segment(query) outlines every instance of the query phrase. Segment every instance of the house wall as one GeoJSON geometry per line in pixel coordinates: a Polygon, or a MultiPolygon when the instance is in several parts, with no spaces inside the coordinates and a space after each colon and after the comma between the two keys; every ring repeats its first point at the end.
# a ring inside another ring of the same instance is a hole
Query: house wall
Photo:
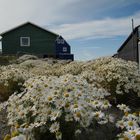
{"type": "Polygon", "coordinates": [[[56,52],[57,56],[59,54],[70,54],[71,52],[69,44],[61,37],[58,37],[56,41],[55,40],[56,52]],[[63,48],[66,48],[66,51],[63,50],[63,48]]]}
{"type": "Polygon", "coordinates": [[[121,50],[118,52],[118,57],[126,60],[129,60],[138,62],[138,31],[136,31],[133,36],[133,37],[131,35],[131,37],[121,50]],[[133,40],[134,38],[134,48],[133,45],[133,40]]]}
{"type": "Polygon", "coordinates": [[[140,40],[138,43],[138,56],[139,68],[140,70],[140,40]]]}
{"type": "Polygon", "coordinates": [[[44,31],[30,24],[26,24],[28,25],[23,26],[5,34],[5,35],[2,36],[2,53],[5,54],[13,54],[22,53],[37,54],[41,54],[54,55],[56,50],[55,49],[55,42],[57,35],[53,34],[49,32],[44,31]],[[30,46],[20,46],[20,37],[30,37],[30,46]]]}

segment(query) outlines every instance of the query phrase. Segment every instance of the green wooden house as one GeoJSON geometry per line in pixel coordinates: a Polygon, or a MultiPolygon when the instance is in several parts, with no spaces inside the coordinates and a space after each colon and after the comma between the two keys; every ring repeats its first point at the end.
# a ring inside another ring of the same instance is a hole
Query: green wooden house
{"type": "Polygon", "coordinates": [[[23,24],[5,32],[1,33],[0,36],[3,38],[1,39],[2,45],[2,55],[16,55],[31,54],[36,55],[42,57],[52,57],[62,59],[72,59],[73,61],[73,54],[71,54],[70,46],[63,38],[63,37],[57,34],[36,25],[30,22],[27,22],[23,24]]]}

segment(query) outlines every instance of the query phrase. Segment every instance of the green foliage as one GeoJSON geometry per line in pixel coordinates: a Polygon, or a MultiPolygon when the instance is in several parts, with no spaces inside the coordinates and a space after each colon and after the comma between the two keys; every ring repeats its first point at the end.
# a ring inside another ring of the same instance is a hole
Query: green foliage
{"type": "Polygon", "coordinates": [[[21,92],[22,85],[17,84],[20,83],[24,83],[23,79],[19,79],[18,81],[13,81],[13,77],[12,79],[8,79],[7,83],[8,81],[8,83],[6,86],[4,83],[0,83],[0,97],[1,95],[0,101],[6,101],[9,97],[11,95],[15,92],[21,92]]]}
{"type": "Polygon", "coordinates": [[[16,56],[0,56],[0,65],[7,65],[15,61],[17,58],[16,56]]]}

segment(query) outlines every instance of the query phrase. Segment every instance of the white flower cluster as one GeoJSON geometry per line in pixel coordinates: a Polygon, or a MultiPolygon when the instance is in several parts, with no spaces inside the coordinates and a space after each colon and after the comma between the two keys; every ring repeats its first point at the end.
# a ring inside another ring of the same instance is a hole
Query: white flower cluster
{"type": "Polygon", "coordinates": [[[120,59],[109,57],[104,57],[102,58],[86,62],[80,62],[76,61],[69,63],[67,63],[63,61],[58,61],[54,63],[53,62],[49,63],[49,61],[37,60],[29,60],[25,61],[17,66],[15,67],[18,67],[23,70],[23,68],[26,72],[27,70],[31,73],[35,75],[54,76],[61,76],[67,74],[78,75],[85,72],[89,74],[91,79],[95,77],[90,74],[94,73],[97,77],[95,82],[99,84],[107,90],[112,94],[122,94],[126,93],[133,92],[137,93],[140,97],[140,85],[139,87],[140,80],[140,76],[137,63],[120,59]]]}
{"type": "Polygon", "coordinates": [[[116,124],[117,127],[122,129],[123,131],[124,132],[118,135],[119,139],[120,140],[125,140],[123,139],[132,140],[139,140],[140,136],[140,114],[139,112],[135,113],[128,113],[128,111],[130,111],[129,107],[123,104],[124,105],[118,105],[118,108],[123,111],[125,112],[125,113],[121,120],[119,120],[116,124]]]}
{"type": "Polygon", "coordinates": [[[131,91],[136,92],[140,97],[140,85],[139,87],[140,81],[140,76],[137,63],[131,61],[127,61],[120,59],[109,57],[105,57],[107,58],[102,58],[94,60],[95,61],[90,61],[86,64],[84,65],[84,69],[89,70],[89,69],[95,71],[96,75],[100,76],[101,80],[102,81],[99,81],[103,87],[107,89],[110,93],[115,94],[121,94],[128,93],[131,91]]]}
{"type": "Polygon", "coordinates": [[[79,76],[67,75],[56,77],[52,76],[48,78],[44,77],[40,77],[32,78],[26,81],[24,85],[26,88],[22,93],[17,95],[15,94],[10,97],[8,101],[8,114],[9,124],[12,125],[18,124],[22,127],[27,126],[32,129],[38,127],[45,125],[49,127],[50,132],[56,134],[56,138],[59,139],[58,132],[61,136],[62,119],[67,122],[73,122],[71,123],[77,122],[78,125],[75,128],[80,126],[80,128],[88,128],[90,124],[92,124],[94,118],[100,124],[104,124],[108,122],[108,115],[103,111],[111,107],[110,103],[106,100],[103,98],[109,95],[111,95],[103,89],[98,89],[92,85],[88,84],[86,80],[79,76]]]}
{"type": "Polygon", "coordinates": [[[22,86],[25,81],[29,78],[33,76],[34,75],[30,74],[31,73],[27,71],[20,68],[17,67],[19,66],[14,65],[10,65],[8,66],[1,66],[0,69],[0,101],[4,101],[4,100],[8,99],[9,96],[15,92],[20,91],[18,90],[22,90],[23,86],[22,86]]]}
{"type": "MultiPolygon", "coordinates": [[[[33,133],[35,129],[39,129],[42,131],[46,130],[56,135],[56,139],[61,139],[63,136],[64,124],[74,124],[74,130],[76,135],[82,132],[83,128],[87,129],[93,124],[97,121],[100,125],[108,123],[109,121],[115,123],[114,118],[110,115],[108,109],[112,106],[109,102],[106,97],[111,95],[116,96],[116,94],[132,93],[136,93],[140,96],[140,75],[138,69],[138,65],[133,62],[129,62],[119,59],[108,57],[90,61],[86,62],[76,62],[78,61],[71,62],[50,60],[44,60],[33,58],[38,60],[26,60],[26,56],[19,64],[14,64],[0,67],[0,96],[6,93],[10,93],[11,96],[7,102],[3,104],[0,104],[0,109],[7,107],[8,116],[8,120],[9,125],[13,126],[21,133],[20,137],[25,137],[22,135],[26,135],[26,137],[32,137],[33,133]],[[21,87],[25,87],[20,90],[17,89],[21,87]],[[14,91],[18,90],[18,92],[14,91]]],[[[116,106],[126,114],[121,120],[117,122],[116,126],[122,129],[123,133],[118,136],[120,139],[125,137],[129,139],[139,137],[139,129],[140,115],[137,115],[126,113],[131,111],[130,108],[123,104],[116,106]],[[129,134],[133,133],[134,135],[130,138],[129,134]]],[[[18,139],[18,136],[15,138],[18,139]]]]}
{"type": "Polygon", "coordinates": [[[20,57],[16,60],[17,63],[21,63],[27,60],[37,60],[39,58],[37,56],[31,55],[24,55],[20,57]]]}
{"type": "Polygon", "coordinates": [[[17,81],[21,81],[19,80],[23,81],[27,80],[27,79],[32,76],[28,75],[30,74],[25,71],[26,70],[19,69],[17,66],[11,65],[7,66],[4,66],[0,67],[0,72],[1,70],[0,77],[0,84],[5,84],[3,85],[8,86],[9,85],[9,81],[14,81],[12,82],[17,81]]]}
{"type": "Polygon", "coordinates": [[[125,113],[130,111],[130,108],[124,104],[120,104],[122,105],[118,104],[117,107],[122,111],[125,113]]]}

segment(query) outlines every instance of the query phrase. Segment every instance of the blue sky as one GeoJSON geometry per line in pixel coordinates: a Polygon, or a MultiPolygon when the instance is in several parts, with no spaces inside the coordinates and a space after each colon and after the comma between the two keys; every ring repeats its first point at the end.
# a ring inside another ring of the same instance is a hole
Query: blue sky
{"type": "Polygon", "coordinates": [[[68,42],[71,46],[72,52],[74,55],[76,60],[88,60],[97,58],[103,56],[110,56],[114,54],[123,42],[131,32],[131,19],[134,19],[135,26],[140,25],[140,0],[80,0],[22,0],[11,0],[13,1],[5,0],[0,0],[0,9],[1,17],[0,28],[0,32],[7,30],[16,26],[24,22],[29,21],[33,22],[38,25],[57,33],[62,35],[68,42]]]}

